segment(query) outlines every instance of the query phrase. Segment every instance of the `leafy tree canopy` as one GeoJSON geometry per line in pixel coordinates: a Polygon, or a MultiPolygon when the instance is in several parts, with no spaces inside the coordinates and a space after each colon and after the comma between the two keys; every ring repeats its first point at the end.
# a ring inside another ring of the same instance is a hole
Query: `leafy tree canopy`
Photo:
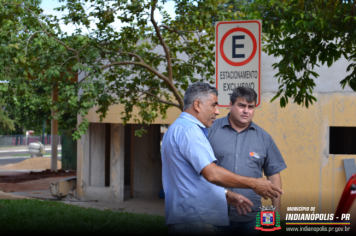
{"type": "MultiPolygon", "coordinates": [[[[101,119],[105,116],[110,105],[118,103],[124,104],[125,108],[123,122],[126,123],[132,116],[133,106],[139,107],[139,116],[133,118],[137,123],[149,124],[160,114],[165,116],[168,106],[174,106],[182,110],[183,106],[182,92],[193,82],[200,80],[214,82],[214,43],[215,31],[212,19],[230,20],[234,17],[232,12],[218,11],[219,4],[226,1],[204,0],[193,1],[183,0],[175,1],[175,16],[174,20],[162,7],[166,1],[148,0],[117,0],[113,1],[91,0],[75,0],[61,1],[64,5],[56,10],[68,12],[61,18],[45,14],[39,6],[39,0],[0,0],[1,21],[0,42],[0,56],[5,58],[0,65],[1,79],[11,81],[7,91],[25,97],[32,93],[31,82],[46,88],[59,84],[59,101],[54,103],[50,101],[45,103],[59,112],[52,118],[58,119],[67,112],[85,116],[90,108],[96,105],[101,119]],[[69,36],[61,30],[60,22],[77,25],[76,32],[69,36]],[[71,82],[77,73],[83,79],[79,82],[71,82]],[[156,11],[164,18],[159,23],[155,18],[156,11]],[[113,25],[113,21],[120,22],[121,28],[116,30],[113,25]],[[159,47],[164,50],[163,54],[158,52],[159,47]],[[91,27],[91,22],[95,22],[96,28],[91,27]],[[78,101],[77,91],[81,94],[78,101]],[[177,58],[183,55],[184,60],[177,58]]],[[[85,133],[89,123],[84,117],[75,134],[76,139],[85,133]]]]}
{"type": "Polygon", "coordinates": [[[319,76],[314,70],[315,67],[325,64],[329,67],[343,55],[350,63],[346,71],[351,73],[340,81],[341,87],[349,86],[356,92],[356,65],[355,61],[356,57],[356,30],[355,1],[321,0],[257,0],[249,4],[243,4],[240,9],[244,19],[262,19],[262,27],[266,37],[264,50],[270,55],[283,58],[272,66],[279,71],[275,76],[278,80],[280,84],[279,90],[273,100],[279,97],[281,106],[285,107],[289,99],[291,99],[298,104],[307,106],[317,100],[312,94],[315,84],[314,80],[319,76]]]}
{"type": "MultiPolygon", "coordinates": [[[[5,92],[0,91],[0,95],[4,102],[2,104],[4,110],[15,123],[15,128],[10,133],[7,129],[5,134],[23,134],[27,130],[32,130],[36,133],[42,134],[43,128],[43,122],[45,122],[45,132],[50,135],[51,129],[51,103],[52,86],[43,84],[42,85],[38,84],[39,80],[29,80],[25,91],[19,91],[15,89],[9,89],[5,92]]],[[[62,130],[69,130],[76,127],[77,121],[76,113],[63,112],[65,113],[59,117],[59,128],[62,130]]]]}
{"type": "MultiPolygon", "coordinates": [[[[254,1],[210,0],[174,0],[176,17],[172,18],[162,7],[167,1],[149,0],[58,0],[64,4],[56,10],[64,12],[61,18],[45,14],[39,6],[40,0],[0,0],[0,57],[0,80],[7,80],[11,83],[1,88],[2,93],[12,94],[18,97],[29,98],[36,87],[48,91],[57,85],[59,90],[59,102],[52,102],[45,92],[41,106],[52,108],[58,112],[52,118],[58,119],[66,114],[79,114],[84,117],[92,107],[96,106],[101,119],[105,117],[110,105],[120,103],[125,106],[123,120],[125,124],[132,116],[133,106],[139,107],[139,115],[132,118],[138,123],[149,124],[160,114],[165,116],[168,106],[174,106],[182,110],[183,106],[182,92],[193,82],[201,80],[213,82],[215,69],[214,64],[215,21],[227,21],[237,19],[263,19],[263,32],[266,34],[264,50],[270,55],[281,56],[282,60],[273,66],[279,71],[276,75],[280,84],[279,90],[274,99],[280,97],[280,103],[283,108],[289,99],[306,106],[316,100],[312,94],[318,74],[313,71],[314,67],[325,63],[329,66],[343,55],[350,61],[349,69],[352,73],[341,82],[343,86],[349,85],[356,91],[354,64],[355,55],[354,38],[355,5],[353,1],[295,1],[290,0],[276,1],[258,0],[254,1]],[[74,33],[69,35],[62,31],[60,22],[67,24],[73,24],[77,27],[74,33]],[[163,18],[159,23],[154,17],[159,12],[163,18]],[[83,79],[78,82],[72,82],[76,75],[83,79]],[[116,29],[112,24],[119,21],[120,28],[116,29]],[[163,54],[157,51],[163,49],[163,54]],[[78,100],[78,91],[81,95],[78,100]]],[[[85,133],[88,126],[88,120],[83,118],[74,137],[78,138],[85,133]]]]}
{"type": "Polygon", "coordinates": [[[11,119],[9,117],[3,106],[3,104],[4,103],[0,102],[0,134],[4,134],[9,133],[15,129],[14,126],[14,121],[11,119]]]}

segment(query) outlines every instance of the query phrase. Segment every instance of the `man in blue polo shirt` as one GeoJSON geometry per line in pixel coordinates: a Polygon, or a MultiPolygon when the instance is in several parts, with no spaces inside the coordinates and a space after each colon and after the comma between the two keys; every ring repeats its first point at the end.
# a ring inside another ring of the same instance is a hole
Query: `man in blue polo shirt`
{"type": "MultiPolygon", "coordinates": [[[[252,122],[257,98],[256,92],[252,89],[244,87],[238,87],[233,92],[230,98],[230,111],[229,115],[223,118],[216,120],[209,130],[209,139],[215,155],[218,161],[218,165],[230,171],[243,176],[255,178],[261,178],[263,172],[272,183],[281,188],[281,181],[280,172],[287,167],[276,145],[270,135],[261,128],[252,122]]],[[[256,216],[260,210],[261,202],[261,196],[257,193],[250,189],[232,188],[228,189],[232,191],[241,194],[251,200],[254,204],[252,211],[245,215],[239,215],[234,207],[229,207],[229,213],[230,225],[227,227],[219,227],[218,232],[222,234],[231,235],[241,234],[244,235],[258,235],[259,231],[255,230],[256,216]]],[[[280,196],[272,198],[272,205],[276,207],[276,212],[280,212],[280,196]]]]}
{"type": "Polygon", "coordinates": [[[165,215],[170,234],[216,234],[216,226],[225,226],[229,224],[227,209],[227,203],[235,207],[239,213],[247,214],[252,206],[250,201],[241,195],[226,190],[222,187],[236,188],[234,187],[250,188],[260,195],[266,198],[276,196],[283,191],[262,177],[258,179],[239,176],[216,165],[216,159],[208,140],[208,133],[207,128],[211,126],[219,112],[217,108],[217,92],[216,88],[206,83],[197,82],[188,87],[184,97],[184,111],[176,121],[170,126],[163,139],[162,146],[163,185],[165,193],[165,215]]]}

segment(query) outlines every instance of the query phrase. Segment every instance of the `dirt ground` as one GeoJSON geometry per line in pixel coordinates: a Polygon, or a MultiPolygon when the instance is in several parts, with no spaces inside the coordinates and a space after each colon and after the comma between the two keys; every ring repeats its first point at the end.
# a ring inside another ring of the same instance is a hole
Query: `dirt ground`
{"type": "Polygon", "coordinates": [[[34,180],[30,181],[18,182],[17,183],[11,182],[7,183],[1,182],[0,185],[0,191],[7,192],[22,192],[38,190],[49,190],[50,183],[53,182],[57,181],[61,179],[77,176],[74,174],[70,176],[53,177],[34,180]]]}
{"type": "Polygon", "coordinates": [[[48,169],[41,172],[34,172],[17,174],[12,173],[6,174],[4,175],[0,174],[0,183],[16,183],[25,182],[33,180],[48,178],[59,177],[63,178],[75,176],[77,174],[73,171],[69,171],[67,172],[63,170],[59,170],[56,172],[50,172],[52,171],[48,169]]]}
{"type": "MultiPolygon", "coordinates": [[[[51,167],[51,158],[49,157],[45,158],[39,157],[35,157],[37,158],[30,158],[23,161],[19,163],[13,164],[11,164],[0,166],[1,171],[2,170],[41,170],[50,169],[51,167]]],[[[63,168],[61,166],[61,161],[57,161],[57,168],[59,169],[63,168]]]]}
{"type": "Polygon", "coordinates": [[[76,172],[72,171],[67,172],[63,170],[58,170],[58,172],[51,172],[48,168],[47,170],[40,172],[21,173],[9,172],[0,172],[0,191],[7,192],[21,192],[37,190],[49,190],[49,184],[52,182],[67,178],[76,176],[76,172]]]}

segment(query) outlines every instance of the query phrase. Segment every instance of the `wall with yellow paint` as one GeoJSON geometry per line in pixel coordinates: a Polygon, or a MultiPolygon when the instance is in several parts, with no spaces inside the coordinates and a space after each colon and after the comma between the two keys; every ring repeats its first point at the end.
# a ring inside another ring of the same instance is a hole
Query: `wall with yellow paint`
{"type": "MultiPolygon", "coordinates": [[[[263,93],[260,107],[256,108],[255,115],[253,121],[268,132],[272,136],[280,150],[288,167],[281,173],[283,189],[285,193],[282,199],[282,218],[286,212],[287,207],[300,206],[316,207],[316,212],[333,213],[336,209],[339,200],[346,182],[345,174],[342,159],[349,158],[356,159],[356,155],[329,155],[329,126],[356,126],[356,93],[349,92],[343,93],[317,93],[313,95],[319,100],[308,108],[303,107],[292,103],[288,104],[286,108],[281,108],[278,101],[271,103],[269,102],[276,93],[263,93]]],[[[116,105],[111,107],[106,118],[104,119],[103,123],[122,123],[121,118],[121,112],[124,106],[116,105]]],[[[180,114],[180,110],[176,108],[170,108],[168,112],[168,118],[163,120],[160,116],[155,122],[157,124],[171,124],[180,114]]],[[[86,117],[92,122],[99,122],[99,118],[93,108],[86,117]]],[[[221,107],[220,112],[220,117],[226,116],[230,110],[221,107]]],[[[263,205],[271,205],[270,201],[263,200],[263,205]]],[[[133,114],[138,114],[136,109],[133,114]]],[[[131,119],[129,123],[135,123],[131,119]]]]}
{"type": "MultiPolygon", "coordinates": [[[[342,159],[349,158],[356,159],[356,155],[329,155],[329,126],[356,126],[356,93],[321,93],[315,94],[318,101],[308,108],[302,107],[295,104],[288,104],[286,108],[280,108],[278,102],[269,103],[274,94],[272,93],[265,93],[262,97],[262,102],[261,107],[256,109],[255,113],[254,122],[263,128],[272,136],[280,150],[285,160],[288,167],[281,173],[283,189],[285,194],[282,198],[282,212],[283,214],[288,206],[303,206],[316,207],[317,212],[331,213],[335,212],[338,202],[340,198],[346,182],[345,174],[342,159]]],[[[264,205],[270,204],[270,201],[263,201],[264,205]]]]}

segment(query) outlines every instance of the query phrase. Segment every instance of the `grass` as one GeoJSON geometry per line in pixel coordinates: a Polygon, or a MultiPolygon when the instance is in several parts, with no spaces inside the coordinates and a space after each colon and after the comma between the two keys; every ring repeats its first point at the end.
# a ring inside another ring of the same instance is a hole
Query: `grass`
{"type": "Polygon", "coordinates": [[[0,200],[0,235],[16,235],[23,234],[30,235],[34,233],[38,234],[55,235],[55,234],[68,235],[76,234],[83,235],[143,235],[168,235],[168,229],[165,225],[165,221],[164,217],[151,215],[122,212],[116,212],[108,210],[103,211],[89,208],[89,209],[57,202],[34,200],[0,200]]]}
{"type": "MultiPolygon", "coordinates": [[[[168,229],[165,225],[165,220],[163,216],[159,216],[122,212],[117,212],[109,210],[88,209],[57,202],[24,199],[26,200],[0,200],[0,235],[18,235],[23,234],[30,235],[35,233],[38,235],[54,235],[58,234],[65,235],[110,235],[168,235],[168,229]]],[[[286,229],[285,221],[281,221],[282,230],[278,230],[273,232],[260,232],[260,235],[299,235],[303,234],[310,235],[325,235],[329,232],[301,231],[307,226],[296,226],[292,228],[299,228],[299,232],[291,232],[286,229]]],[[[309,226],[306,228],[320,228],[320,226],[309,226]]]]}

